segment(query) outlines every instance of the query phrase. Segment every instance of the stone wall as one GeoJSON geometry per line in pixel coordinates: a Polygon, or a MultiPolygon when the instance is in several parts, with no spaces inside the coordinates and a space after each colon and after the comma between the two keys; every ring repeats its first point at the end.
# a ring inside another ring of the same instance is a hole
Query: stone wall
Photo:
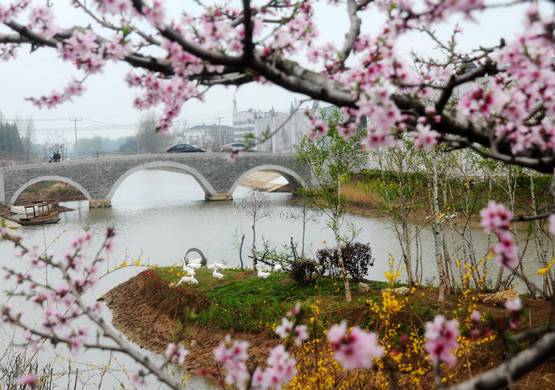
{"type": "Polygon", "coordinates": [[[24,189],[37,182],[52,180],[66,182],[76,187],[90,200],[103,200],[110,201],[119,186],[126,177],[139,170],[160,168],[180,171],[192,175],[205,191],[207,199],[229,199],[242,176],[255,171],[275,171],[286,177],[293,187],[312,185],[309,167],[298,162],[294,154],[290,153],[244,153],[233,164],[227,161],[228,153],[171,153],[109,157],[70,161],[24,165],[0,169],[0,202],[13,203],[24,189]]]}

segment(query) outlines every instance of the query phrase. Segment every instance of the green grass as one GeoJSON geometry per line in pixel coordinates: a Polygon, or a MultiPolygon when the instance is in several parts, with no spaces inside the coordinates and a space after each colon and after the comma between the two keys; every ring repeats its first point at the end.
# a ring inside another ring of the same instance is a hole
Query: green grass
{"type": "MultiPolygon", "coordinates": [[[[402,187],[398,182],[398,174],[391,172],[367,169],[361,172],[353,180],[352,184],[366,190],[369,195],[377,199],[382,198],[383,202],[378,207],[395,207],[396,201],[404,201],[407,197],[411,198],[417,208],[424,208],[428,207],[429,198],[428,179],[423,173],[417,172],[399,174],[404,177],[404,182],[410,182],[412,187],[402,187]]],[[[465,204],[468,199],[475,201],[474,207],[477,212],[486,206],[490,199],[505,203],[509,202],[507,190],[499,179],[490,187],[489,183],[473,177],[468,183],[457,179],[448,179],[447,199],[450,210],[461,211],[465,209],[465,204]]],[[[537,205],[540,210],[551,209],[553,202],[553,197],[549,190],[552,176],[544,175],[538,175],[533,178],[537,205]]],[[[516,211],[529,212],[531,205],[530,179],[528,175],[521,174],[516,177],[515,205],[516,211]]]]}
{"type": "MultiPolygon", "coordinates": [[[[342,282],[334,278],[323,277],[313,284],[302,286],[297,284],[285,273],[273,273],[266,279],[259,278],[251,271],[245,271],[233,269],[223,271],[224,279],[218,280],[212,278],[210,270],[202,269],[197,271],[197,279],[200,283],[196,286],[183,286],[188,290],[193,289],[208,299],[209,304],[194,316],[199,325],[228,330],[255,332],[267,329],[277,323],[286,312],[298,302],[308,305],[317,300],[326,308],[324,314],[346,310],[350,310],[361,307],[369,296],[357,297],[348,305],[344,300],[344,291],[342,282]]],[[[161,280],[167,284],[175,283],[179,280],[181,273],[180,267],[165,267],[154,269],[161,280]]],[[[370,288],[376,291],[386,287],[386,283],[369,281],[370,288]]],[[[357,290],[354,282],[351,290],[357,290]]]]}

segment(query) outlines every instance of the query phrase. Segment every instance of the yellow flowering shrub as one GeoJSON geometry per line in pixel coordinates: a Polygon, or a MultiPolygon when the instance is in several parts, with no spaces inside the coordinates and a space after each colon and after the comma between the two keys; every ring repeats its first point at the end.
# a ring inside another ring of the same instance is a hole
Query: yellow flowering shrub
{"type": "MultiPolygon", "coordinates": [[[[433,386],[433,369],[425,349],[424,322],[432,318],[422,318],[422,314],[414,312],[419,304],[414,287],[407,296],[396,295],[392,289],[400,275],[394,266],[394,261],[390,259],[390,267],[385,276],[391,288],[382,289],[377,299],[367,299],[366,304],[368,319],[364,324],[365,328],[378,334],[380,345],[384,348],[385,354],[383,359],[376,361],[374,369],[347,371],[334,359],[333,352],[326,340],[326,330],[330,324],[322,322],[321,311],[318,300],[311,305],[307,324],[315,338],[295,350],[298,374],[289,385],[287,389],[391,389],[390,376],[393,371],[397,372],[399,388],[416,389],[427,389],[433,386]]],[[[494,333],[471,337],[471,331],[474,325],[471,319],[471,313],[478,307],[472,288],[476,270],[467,263],[461,263],[462,294],[457,304],[453,307],[449,316],[458,320],[460,333],[458,340],[459,345],[455,352],[458,362],[453,368],[441,363],[442,382],[451,383],[461,376],[467,377],[476,364],[473,360],[481,349],[495,341],[494,333]]]]}

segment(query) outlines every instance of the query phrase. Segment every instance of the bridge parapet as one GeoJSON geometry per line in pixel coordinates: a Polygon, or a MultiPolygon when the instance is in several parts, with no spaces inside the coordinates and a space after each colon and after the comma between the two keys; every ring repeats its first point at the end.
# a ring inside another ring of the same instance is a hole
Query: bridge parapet
{"type": "Polygon", "coordinates": [[[131,174],[144,169],[169,169],[179,171],[193,176],[205,192],[207,200],[231,200],[233,192],[243,177],[255,171],[274,171],[284,176],[294,188],[311,186],[312,182],[309,168],[298,161],[293,153],[243,153],[233,164],[227,161],[228,153],[202,153],[178,154],[162,153],[112,157],[93,159],[22,165],[0,169],[0,201],[13,204],[25,189],[36,183],[46,181],[58,181],[65,182],[79,189],[92,205],[108,205],[121,183],[131,174]]]}

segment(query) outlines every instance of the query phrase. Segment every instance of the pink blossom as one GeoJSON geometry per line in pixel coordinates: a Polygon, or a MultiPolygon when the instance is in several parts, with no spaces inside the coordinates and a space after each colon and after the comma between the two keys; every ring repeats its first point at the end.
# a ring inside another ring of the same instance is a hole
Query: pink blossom
{"type": "Polygon", "coordinates": [[[439,315],[434,318],[433,322],[427,322],[425,325],[426,329],[425,336],[427,340],[425,347],[432,362],[442,361],[450,366],[454,366],[457,359],[454,353],[458,346],[457,338],[459,334],[458,328],[458,324],[456,320],[447,320],[443,315],[439,315]]]}
{"type": "Polygon", "coordinates": [[[132,384],[136,386],[144,386],[146,385],[145,372],[141,370],[136,371],[132,372],[129,374],[129,378],[132,384]]]}
{"type": "Polygon", "coordinates": [[[115,61],[124,59],[130,52],[129,46],[121,37],[116,35],[112,40],[107,42],[103,44],[104,53],[107,58],[115,61]]]}
{"type": "Polygon", "coordinates": [[[55,25],[54,20],[54,15],[50,7],[46,5],[40,5],[31,9],[29,17],[29,28],[36,32],[45,38],[50,38],[54,36],[60,29],[55,25]]]}
{"type": "Polygon", "coordinates": [[[501,266],[512,270],[519,264],[518,249],[514,241],[513,234],[507,231],[498,233],[499,242],[493,247],[493,252],[495,257],[495,261],[501,266]]]}
{"type": "Polygon", "coordinates": [[[490,201],[486,209],[484,209],[480,212],[481,218],[481,226],[488,232],[495,232],[508,230],[513,216],[511,212],[505,208],[505,206],[494,201],[490,201]]]}
{"type": "Polygon", "coordinates": [[[334,325],[328,330],[327,338],[333,348],[335,359],[340,363],[348,370],[359,369],[363,368],[367,369],[373,367],[373,360],[382,357],[384,353],[384,349],[378,343],[377,334],[364,331],[358,327],[354,327],[347,333],[347,324],[344,320],[338,325],[334,325]]]}
{"type": "Polygon", "coordinates": [[[300,346],[304,341],[308,340],[309,336],[307,329],[307,326],[303,325],[299,325],[295,327],[294,332],[294,341],[297,346],[300,346]]]}
{"type": "Polygon", "coordinates": [[[152,0],[152,6],[144,6],[142,11],[146,19],[156,27],[161,27],[163,24],[165,16],[165,9],[164,5],[161,0],[152,0]]]}
{"type": "Polygon", "coordinates": [[[431,129],[430,125],[417,124],[416,129],[416,133],[414,137],[414,140],[416,148],[422,148],[428,150],[432,150],[433,146],[437,144],[437,140],[441,134],[431,129]]]}
{"type": "Polygon", "coordinates": [[[301,306],[300,302],[298,302],[285,314],[289,317],[294,317],[299,316],[299,315],[301,312],[301,306]]]}
{"type": "Polygon", "coordinates": [[[285,349],[284,345],[278,345],[271,350],[267,361],[267,366],[264,370],[258,366],[253,375],[253,388],[259,390],[274,389],[278,389],[282,386],[290,381],[296,374],[296,361],[285,349]]]}
{"type": "Polygon", "coordinates": [[[474,322],[479,322],[481,318],[481,313],[479,311],[475,310],[473,310],[471,314],[470,319],[474,322]]]}
{"type": "Polygon", "coordinates": [[[34,388],[38,385],[39,379],[39,377],[35,374],[31,373],[29,374],[25,374],[21,376],[17,379],[17,383],[20,385],[27,386],[31,386],[29,387],[34,388]]]}
{"type": "Polygon", "coordinates": [[[132,8],[130,0],[94,0],[97,4],[99,9],[102,13],[115,14],[125,13],[132,8]]]}
{"type": "Polygon", "coordinates": [[[225,380],[227,384],[236,386],[242,388],[249,379],[249,374],[246,366],[246,362],[248,358],[248,352],[249,342],[238,340],[232,340],[228,334],[223,342],[221,342],[214,352],[216,362],[220,363],[224,367],[226,374],[225,380]]]}
{"type": "Polygon", "coordinates": [[[505,308],[511,312],[519,312],[522,310],[523,306],[521,301],[519,297],[505,301],[505,308]]]}
{"type": "Polygon", "coordinates": [[[166,358],[173,363],[184,364],[186,356],[190,353],[182,344],[168,343],[165,353],[166,358]]]}
{"type": "Polygon", "coordinates": [[[395,141],[392,135],[387,131],[377,129],[372,127],[368,129],[368,134],[365,140],[365,142],[368,148],[372,149],[384,147],[390,147],[395,145],[395,141]]]}
{"type": "Polygon", "coordinates": [[[492,249],[496,261],[500,266],[508,268],[512,270],[519,264],[518,249],[513,236],[509,230],[513,214],[509,211],[501,204],[499,204],[494,201],[490,201],[487,208],[481,211],[481,224],[487,232],[494,232],[497,236],[499,241],[492,249]]]}
{"type": "Polygon", "coordinates": [[[289,337],[293,329],[293,322],[291,322],[288,318],[284,317],[282,320],[281,324],[275,329],[275,333],[283,339],[289,337]]]}
{"type": "Polygon", "coordinates": [[[328,132],[328,127],[326,122],[320,119],[316,119],[312,118],[310,121],[310,126],[308,131],[308,135],[309,139],[314,140],[324,137],[328,132]]]}

